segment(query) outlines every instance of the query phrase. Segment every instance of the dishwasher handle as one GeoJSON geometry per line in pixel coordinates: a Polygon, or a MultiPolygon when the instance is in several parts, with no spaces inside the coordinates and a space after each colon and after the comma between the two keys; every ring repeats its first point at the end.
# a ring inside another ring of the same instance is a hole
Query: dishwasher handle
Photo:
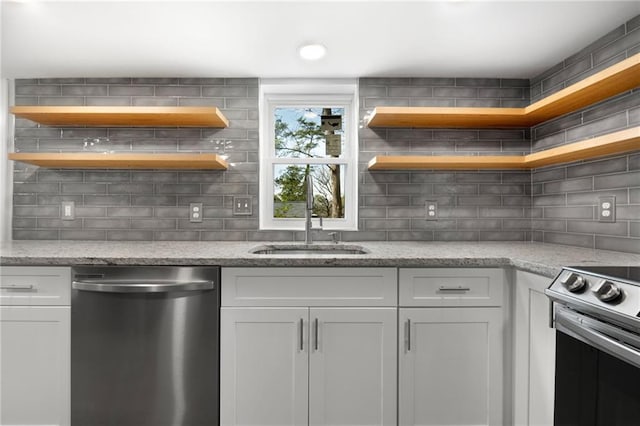
{"type": "Polygon", "coordinates": [[[83,291],[117,293],[161,293],[179,291],[191,291],[212,290],[215,286],[214,282],[206,280],[202,281],[167,281],[157,282],[141,280],[131,281],[120,280],[116,281],[72,281],[72,289],[83,291]]]}

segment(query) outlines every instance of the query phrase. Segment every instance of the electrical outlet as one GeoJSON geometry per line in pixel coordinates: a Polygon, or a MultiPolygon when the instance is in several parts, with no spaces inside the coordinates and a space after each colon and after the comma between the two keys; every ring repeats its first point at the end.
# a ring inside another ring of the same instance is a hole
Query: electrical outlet
{"type": "Polygon", "coordinates": [[[233,196],[233,215],[252,215],[252,196],[233,196]]]}
{"type": "Polygon", "coordinates": [[[203,204],[201,203],[190,203],[190,222],[202,222],[203,210],[203,204]]]}
{"type": "Polygon", "coordinates": [[[63,201],[62,204],[62,220],[70,221],[75,219],[75,203],[72,201],[63,201]]]}
{"type": "Polygon", "coordinates": [[[615,222],[616,210],[615,196],[603,196],[598,198],[598,222],[615,222]]]}
{"type": "Polygon", "coordinates": [[[426,201],[425,204],[426,216],[426,220],[431,221],[439,220],[438,219],[438,208],[437,201],[426,201]]]}

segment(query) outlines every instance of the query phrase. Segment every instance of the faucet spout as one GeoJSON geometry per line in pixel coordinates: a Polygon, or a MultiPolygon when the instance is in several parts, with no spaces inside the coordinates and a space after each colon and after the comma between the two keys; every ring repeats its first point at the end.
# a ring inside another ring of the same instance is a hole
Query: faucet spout
{"type": "Polygon", "coordinates": [[[313,179],[310,173],[306,177],[306,207],[307,211],[312,211],[313,209],[313,197],[314,199],[313,192],[313,179]]]}
{"type": "Polygon", "coordinates": [[[320,217],[320,225],[317,229],[313,227],[311,218],[312,218],[314,196],[313,195],[313,181],[312,177],[309,173],[306,177],[306,198],[305,221],[305,244],[313,244],[312,231],[322,230],[322,217],[320,217]]]}

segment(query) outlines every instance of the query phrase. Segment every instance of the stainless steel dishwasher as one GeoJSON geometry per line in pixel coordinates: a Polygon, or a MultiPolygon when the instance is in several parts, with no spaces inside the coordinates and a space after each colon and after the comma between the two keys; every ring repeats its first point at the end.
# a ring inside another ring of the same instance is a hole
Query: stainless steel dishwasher
{"type": "Polygon", "coordinates": [[[217,425],[219,421],[219,294],[220,272],[218,267],[109,266],[103,267],[76,267],[72,269],[71,337],[71,420],[73,426],[153,426],[192,426],[217,425]]]}

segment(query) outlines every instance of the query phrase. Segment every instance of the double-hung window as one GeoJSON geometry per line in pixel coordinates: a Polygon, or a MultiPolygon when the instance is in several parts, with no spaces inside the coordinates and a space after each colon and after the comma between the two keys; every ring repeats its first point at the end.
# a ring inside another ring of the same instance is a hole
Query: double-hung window
{"type": "Polygon", "coordinates": [[[310,176],[313,183],[313,204],[312,214],[314,226],[318,226],[318,218],[322,216],[324,229],[357,230],[357,132],[358,128],[357,107],[357,85],[355,81],[298,81],[262,80],[260,87],[260,211],[260,229],[304,229],[305,210],[307,205],[307,177],[310,176]]]}

